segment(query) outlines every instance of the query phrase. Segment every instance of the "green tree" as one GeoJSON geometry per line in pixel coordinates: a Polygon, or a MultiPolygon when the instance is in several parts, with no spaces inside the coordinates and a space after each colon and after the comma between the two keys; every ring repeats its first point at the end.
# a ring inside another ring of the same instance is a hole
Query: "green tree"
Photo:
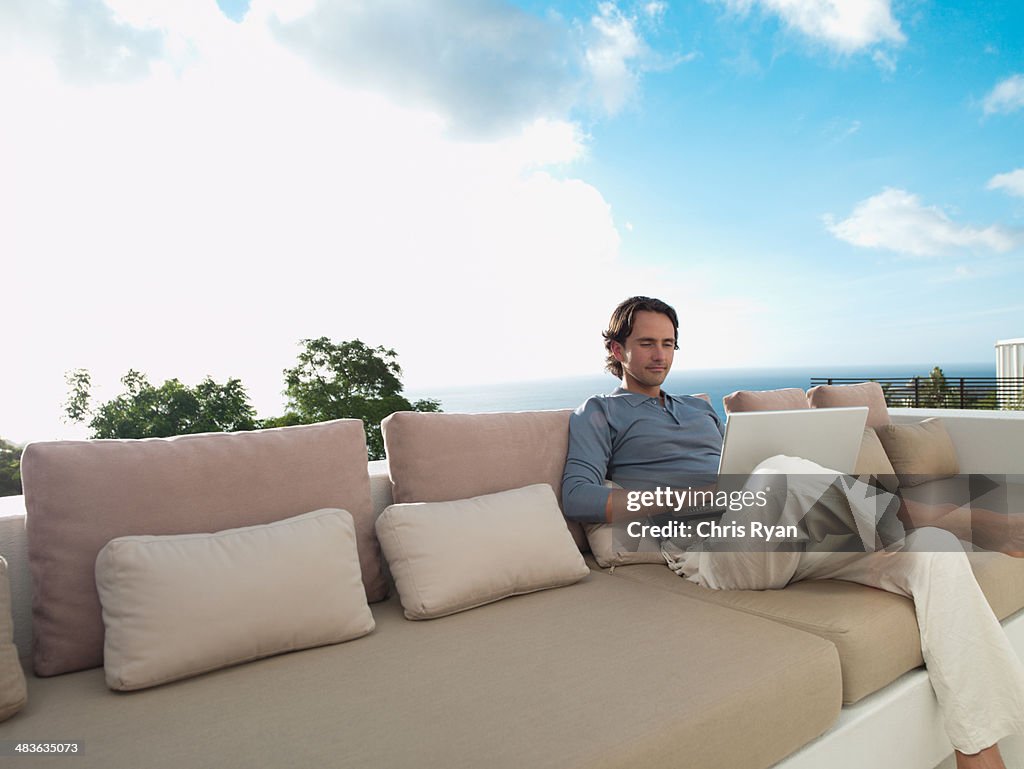
{"type": "Polygon", "coordinates": [[[358,418],[364,421],[369,459],[384,458],[384,448],[379,422],[394,411],[440,412],[440,402],[431,399],[419,400],[413,404],[402,395],[401,373],[396,351],[379,346],[371,348],[359,340],[335,343],[326,337],[299,340],[303,348],[294,367],[284,370],[288,411],[284,416],[266,421],[265,425],[305,424],[341,418],[358,418]]]}
{"type": "Polygon", "coordinates": [[[927,378],[920,378],[919,386],[920,390],[920,403],[921,407],[938,408],[943,408],[947,406],[947,401],[950,395],[947,382],[943,370],[938,366],[934,366],[927,378]]]}
{"type": "Polygon", "coordinates": [[[22,448],[0,437],[0,496],[16,496],[22,494],[22,489],[20,469],[20,460],[22,452],[22,448]]]}
{"type": "Polygon", "coordinates": [[[94,408],[90,408],[91,392],[91,379],[87,371],[79,369],[65,376],[70,389],[64,408],[68,422],[82,422],[91,417],[88,423],[93,438],[135,438],[158,437],[205,432],[252,430],[261,426],[239,379],[229,379],[222,385],[208,377],[192,388],[175,379],[166,380],[159,388],[152,385],[143,374],[131,369],[121,380],[126,392],[94,408]]]}

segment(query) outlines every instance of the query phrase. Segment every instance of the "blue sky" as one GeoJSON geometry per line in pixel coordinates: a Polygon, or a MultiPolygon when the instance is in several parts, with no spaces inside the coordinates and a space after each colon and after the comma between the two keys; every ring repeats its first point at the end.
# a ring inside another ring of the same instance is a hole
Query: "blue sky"
{"type": "Polygon", "coordinates": [[[992,360],[995,340],[1024,335],[1024,8],[1017,2],[734,0],[580,2],[267,0],[175,3],[155,0],[13,1],[0,5],[0,248],[5,306],[21,322],[12,357],[19,376],[0,383],[0,433],[18,440],[75,435],[58,420],[67,369],[90,368],[101,397],[112,397],[129,367],[157,380],[240,377],[263,416],[282,412],[281,369],[292,364],[301,337],[357,338],[397,349],[410,388],[424,388],[594,373],[601,368],[600,330],[617,300],[641,292],[675,303],[683,320],[678,369],[992,360]]]}

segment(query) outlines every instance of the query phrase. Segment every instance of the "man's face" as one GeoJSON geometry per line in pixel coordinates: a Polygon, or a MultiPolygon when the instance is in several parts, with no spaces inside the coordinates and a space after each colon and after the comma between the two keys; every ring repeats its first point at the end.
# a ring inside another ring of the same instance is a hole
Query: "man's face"
{"type": "Polygon", "coordinates": [[[665,314],[647,311],[639,311],[634,314],[632,332],[622,345],[613,342],[612,353],[623,366],[625,386],[628,390],[658,395],[662,384],[670,371],[673,362],[675,345],[675,330],[669,317],[665,314]]]}

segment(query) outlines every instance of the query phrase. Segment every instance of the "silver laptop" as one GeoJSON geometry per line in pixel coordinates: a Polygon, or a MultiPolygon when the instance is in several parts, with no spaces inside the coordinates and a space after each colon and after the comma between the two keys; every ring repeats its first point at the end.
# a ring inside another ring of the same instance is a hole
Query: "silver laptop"
{"type": "MultiPolygon", "coordinates": [[[[868,411],[868,407],[841,407],[733,413],[729,415],[720,461],[717,490],[729,493],[741,491],[753,470],[764,460],[780,454],[812,461],[825,468],[847,474],[853,474],[860,449],[868,411]]],[[[714,505],[693,507],[678,518],[695,519],[716,517],[726,512],[727,508],[714,505]]]]}
{"type": "Polygon", "coordinates": [[[728,418],[719,469],[720,476],[748,476],[760,462],[772,456],[781,454],[813,461],[823,467],[847,474],[853,474],[860,449],[868,411],[868,407],[841,407],[733,413],[728,418]]]}

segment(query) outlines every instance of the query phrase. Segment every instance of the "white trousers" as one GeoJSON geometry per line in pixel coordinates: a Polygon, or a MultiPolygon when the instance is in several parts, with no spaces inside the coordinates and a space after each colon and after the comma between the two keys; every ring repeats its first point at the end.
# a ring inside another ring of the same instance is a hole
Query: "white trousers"
{"type": "Polygon", "coordinates": [[[951,743],[962,752],[970,755],[990,746],[1009,734],[1024,733],[1024,668],[977,583],[962,544],[952,533],[934,527],[909,531],[900,549],[874,552],[780,552],[716,550],[709,552],[699,547],[669,558],[669,566],[680,575],[711,589],[773,589],[806,579],[839,579],[886,590],[913,599],[920,632],[922,652],[951,743]]]}

